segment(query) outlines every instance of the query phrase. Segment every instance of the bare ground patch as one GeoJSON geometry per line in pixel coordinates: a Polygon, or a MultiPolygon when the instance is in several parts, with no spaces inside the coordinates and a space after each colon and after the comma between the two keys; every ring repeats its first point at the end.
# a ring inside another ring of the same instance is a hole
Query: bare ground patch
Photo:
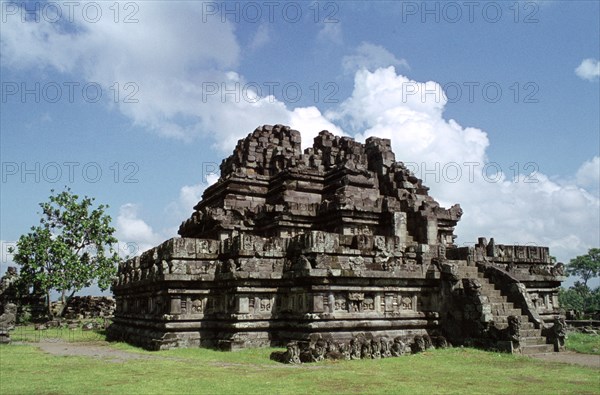
{"type": "Polygon", "coordinates": [[[584,354],[574,352],[570,351],[563,351],[565,352],[548,353],[538,354],[534,354],[530,355],[531,357],[547,361],[565,363],[570,364],[590,367],[600,369],[600,355],[584,354]]]}
{"type": "Polygon", "coordinates": [[[103,341],[81,343],[77,342],[51,341],[42,341],[32,344],[48,354],[62,356],[80,356],[93,357],[107,359],[112,362],[123,362],[134,359],[148,359],[157,358],[157,356],[148,355],[120,350],[115,349],[109,346],[110,343],[103,341]]]}

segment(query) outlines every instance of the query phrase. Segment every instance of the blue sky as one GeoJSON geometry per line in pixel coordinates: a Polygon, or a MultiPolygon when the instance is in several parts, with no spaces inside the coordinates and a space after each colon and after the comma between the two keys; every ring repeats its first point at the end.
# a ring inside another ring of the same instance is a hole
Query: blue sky
{"type": "Polygon", "coordinates": [[[600,99],[599,87],[600,31],[600,3],[595,1],[355,2],[152,2],[2,2],[0,31],[1,127],[0,151],[2,158],[1,210],[2,270],[11,261],[6,249],[38,221],[38,203],[46,200],[52,190],[67,186],[79,194],[97,197],[97,201],[108,204],[123,250],[132,245],[141,251],[174,236],[180,223],[188,217],[221,160],[231,153],[236,141],[263,124],[285,123],[302,132],[305,147],[322,128],[362,140],[371,135],[391,138],[397,159],[410,164],[442,205],[461,203],[465,213],[456,231],[459,245],[476,241],[477,236],[494,237],[500,243],[547,245],[562,262],[599,245],[600,99]]]}

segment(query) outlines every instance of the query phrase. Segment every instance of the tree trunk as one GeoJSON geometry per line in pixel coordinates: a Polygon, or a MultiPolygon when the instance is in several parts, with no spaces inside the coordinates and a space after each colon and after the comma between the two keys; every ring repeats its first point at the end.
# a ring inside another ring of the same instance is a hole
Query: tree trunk
{"type": "Polygon", "coordinates": [[[76,291],[70,292],[72,293],[68,296],[69,297],[65,296],[65,291],[63,291],[62,294],[61,298],[62,300],[62,304],[60,310],[58,314],[59,317],[62,317],[67,307],[70,302],[76,291]]]}
{"type": "Polygon", "coordinates": [[[54,317],[52,312],[51,305],[50,290],[47,290],[46,293],[47,311],[49,319],[53,319],[54,317]]]}

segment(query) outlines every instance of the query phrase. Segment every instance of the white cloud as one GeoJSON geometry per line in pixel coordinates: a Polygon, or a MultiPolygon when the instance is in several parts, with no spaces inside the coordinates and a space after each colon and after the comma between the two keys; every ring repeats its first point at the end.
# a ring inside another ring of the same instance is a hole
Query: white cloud
{"type": "Polygon", "coordinates": [[[487,136],[483,131],[473,128],[463,128],[452,120],[446,121],[442,116],[446,100],[440,85],[432,81],[423,83],[411,80],[401,75],[397,75],[394,66],[372,72],[363,69],[358,71],[355,76],[354,90],[352,96],[340,104],[339,109],[330,112],[325,115],[335,121],[339,121],[345,130],[360,139],[372,136],[391,138],[397,148],[396,153],[401,159],[418,163],[424,162],[479,161],[485,158],[485,151],[489,143],[487,136]],[[426,94],[437,91],[437,95],[426,94]]]}
{"type": "Polygon", "coordinates": [[[576,75],[581,78],[587,80],[592,81],[597,80],[600,76],[600,62],[598,59],[588,58],[582,61],[581,63],[575,70],[576,75]]]}
{"type": "MultiPolygon", "coordinates": [[[[397,74],[393,67],[370,72],[364,69],[356,73],[354,93],[334,111],[326,114],[328,118],[341,124],[347,132],[361,141],[370,136],[391,138],[397,160],[405,162],[431,189],[431,195],[445,207],[459,202],[465,213],[456,230],[458,244],[475,242],[478,236],[495,237],[497,242],[511,244],[531,244],[552,246],[551,253],[564,261],[599,244],[600,200],[575,184],[563,185],[552,181],[542,173],[510,179],[495,165],[491,166],[486,154],[489,141],[485,132],[479,129],[460,126],[457,121],[443,119],[446,98],[425,92],[442,92],[440,85],[432,81],[421,83],[397,74]],[[500,170],[496,177],[494,169],[500,170]]],[[[595,159],[583,165],[577,175],[581,183],[594,178],[595,159]]]]}
{"type": "MultiPolygon", "coordinates": [[[[237,141],[262,124],[293,124],[310,136],[318,133],[312,127],[335,129],[318,112],[317,108],[291,110],[282,102],[264,92],[256,92],[255,87],[234,70],[238,64],[240,51],[232,23],[215,18],[198,23],[202,18],[202,5],[192,2],[178,3],[177,8],[166,2],[139,2],[138,23],[114,23],[109,3],[102,3],[104,17],[94,24],[84,20],[81,13],[77,13],[73,24],[51,23],[44,18],[37,22],[22,22],[20,15],[8,15],[1,38],[3,66],[16,69],[41,68],[59,71],[69,81],[78,80],[81,86],[91,81],[100,84],[107,97],[105,104],[115,106],[136,125],[168,137],[190,140],[200,136],[213,140],[213,147],[228,155],[237,141]],[[110,103],[115,83],[120,85],[118,104],[110,103]],[[125,103],[124,99],[131,93],[138,103],[125,103]]],[[[367,54],[375,53],[380,61],[400,62],[380,47],[365,43],[362,47],[367,54]]],[[[267,25],[260,25],[249,46],[257,48],[270,40],[267,25]]],[[[323,33],[335,40],[341,33],[340,23],[329,23],[323,33]]]]}
{"type": "MultiPolygon", "coordinates": [[[[181,222],[187,220],[193,212],[193,207],[200,201],[205,190],[211,185],[217,182],[219,178],[219,174],[215,173],[209,173],[204,175],[205,179],[201,183],[193,185],[185,185],[180,188],[179,195],[177,199],[169,203],[165,208],[166,228],[162,233],[166,235],[166,237],[176,237],[181,222]]],[[[214,169],[218,171],[218,167],[214,169]]]]}
{"type": "Polygon", "coordinates": [[[596,193],[595,194],[597,197],[599,192],[600,186],[600,156],[596,156],[588,161],[584,162],[576,172],[576,179],[577,185],[596,193]]]}
{"type": "Polygon", "coordinates": [[[357,70],[361,69],[374,70],[381,67],[395,66],[400,67],[409,68],[407,61],[403,59],[398,59],[397,57],[382,46],[373,44],[368,42],[362,42],[356,49],[354,54],[345,56],[342,61],[342,65],[345,72],[349,73],[353,73],[357,70]]]}
{"type": "MultiPolygon", "coordinates": [[[[193,212],[193,207],[200,201],[205,190],[210,186],[216,183],[219,178],[219,174],[211,173],[206,175],[206,182],[194,185],[186,185],[181,188],[178,201],[175,203],[187,214],[193,212]]],[[[186,217],[182,219],[188,219],[186,217]]]]}
{"type": "Polygon", "coordinates": [[[116,236],[122,246],[131,246],[130,250],[125,252],[137,255],[155,246],[164,240],[164,237],[153,230],[151,226],[138,216],[138,205],[131,203],[127,203],[120,206],[116,222],[116,236]]]}
{"type": "MultiPolygon", "coordinates": [[[[553,246],[552,253],[562,259],[585,253],[587,248],[598,245],[599,198],[587,192],[597,174],[597,158],[583,165],[576,176],[577,184],[560,184],[539,173],[534,176],[535,183],[527,183],[525,177],[510,181],[502,172],[493,183],[481,171],[488,162],[486,154],[489,141],[486,133],[480,129],[461,126],[457,121],[443,119],[446,99],[440,86],[435,81],[419,82],[397,74],[394,67],[378,68],[384,66],[408,67],[407,62],[380,46],[364,42],[350,55],[343,58],[343,67],[347,72],[356,70],[353,94],[325,116],[315,107],[290,109],[272,97],[255,97],[251,89],[243,90],[245,78],[233,71],[238,65],[240,50],[232,24],[215,19],[202,23],[201,3],[183,2],[176,8],[165,2],[140,2],[139,22],[132,24],[114,23],[111,17],[92,24],[78,18],[68,29],[62,24],[21,22],[20,15],[8,16],[1,35],[2,65],[13,68],[50,68],[67,75],[66,80],[73,80],[72,76],[101,84],[107,93],[116,81],[123,87],[126,82],[134,82],[139,89],[136,97],[140,103],[118,103],[118,109],[135,123],[164,135],[188,139],[198,135],[211,136],[216,147],[228,155],[237,141],[263,123],[288,124],[303,133],[304,146],[309,145],[314,135],[324,128],[338,134],[346,133],[360,140],[372,135],[391,138],[398,160],[411,163],[432,190],[432,196],[446,206],[460,202],[465,212],[457,231],[459,242],[475,242],[477,236],[494,236],[499,243],[533,243],[553,246]],[[451,183],[443,170],[455,164],[461,171],[461,176],[451,183]],[[238,91],[238,95],[225,95],[225,87],[238,91]],[[432,173],[423,172],[423,163],[432,173]]],[[[156,245],[174,234],[157,231],[140,218],[136,204],[128,203],[122,206],[117,219],[118,238],[123,242],[137,242],[141,251],[156,245]]],[[[178,210],[177,223],[187,217],[206,185],[182,186],[178,202],[166,208],[178,210]]],[[[598,61],[586,59],[577,70],[581,78],[598,78],[598,61]]],[[[333,26],[322,34],[334,39],[341,26],[333,26]]],[[[268,35],[259,29],[254,38],[258,46],[268,35]]]]}
{"type": "Polygon", "coordinates": [[[191,67],[231,67],[237,63],[240,51],[231,25],[211,19],[204,23],[197,23],[201,18],[201,4],[183,2],[174,7],[162,2],[139,3],[138,23],[115,23],[108,8],[111,4],[103,4],[103,17],[94,23],[81,17],[85,14],[75,12],[73,24],[53,23],[42,16],[38,22],[22,22],[19,14],[7,15],[2,38],[5,65],[15,65],[23,67],[53,66],[60,71],[69,71],[80,67],[87,76],[101,79],[124,75],[128,77],[135,77],[136,72],[147,73],[168,70],[179,76],[191,67]]]}
{"type": "Polygon", "coordinates": [[[180,200],[184,208],[191,210],[200,200],[204,191],[207,187],[208,184],[198,184],[196,185],[187,185],[183,186],[180,190],[180,200]]]}
{"type": "MultiPolygon", "coordinates": [[[[202,18],[202,6],[192,2],[178,3],[177,8],[165,2],[139,2],[138,24],[114,23],[113,18],[103,18],[97,23],[89,23],[79,17],[69,29],[41,18],[39,22],[22,22],[20,15],[8,16],[2,35],[3,66],[20,69],[48,67],[64,74],[67,80],[81,79],[80,83],[95,82],[100,84],[105,92],[110,92],[115,83],[119,83],[121,91],[117,108],[135,124],[167,137],[190,140],[199,136],[212,139],[214,148],[228,155],[237,141],[264,123],[302,125],[297,128],[313,137],[323,128],[339,133],[334,126],[323,118],[316,108],[291,110],[282,102],[268,94],[266,86],[261,93],[241,75],[234,71],[240,58],[240,48],[231,23],[214,18],[198,23],[202,18]],[[124,103],[123,99],[135,90],[136,103],[124,103]],[[127,90],[125,83],[133,83],[127,90]]],[[[270,33],[268,25],[259,25],[248,47],[256,50],[269,42],[270,33]]],[[[339,32],[339,24],[326,24],[334,26],[327,32],[333,40],[339,32]]],[[[112,15],[107,3],[102,3],[103,15],[112,15]]],[[[310,136],[303,141],[312,141],[310,136]]]]}
{"type": "Polygon", "coordinates": [[[328,120],[321,114],[320,110],[315,107],[308,107],[304,108],[296,108],[291,114],[289,125],[292,129],[300,131],[302,135],[302,148],[304,149],[312,146],[314,138],[317,136],[320,131],[325,130],[337,135],[341,135],[345,134],[340,128],[328,120]]]}
{"type": "MultiPolygon", "coordinates": [[[[361,141],[370,136],[391,138],[397,160],[405,162],[431,189],[431,195],[444,206],[460,203],[465,213],[456,231],[458,244],[473,243],[479,236],[494,237],[500,243],[545,245],[551,247],[551,253],[565,262],[599,243],[597,225],[600,220],[600,200],[590,192],[598,177],[598,156],[584,163],[570,182],[554,182],[541,172],[529,175],[523,174],[512,180],[496,165],[491,166],[486,154],[489,141],[486,133],[480,129],[461,126],[457,121],[443,119],[446,97],[430,93],[443,90],[434,81],[418,82],[397,74],[393,66],[372,72],[362,69],[356,73],[353,94],[335,109],[324,115],[316,107],[298,108],[291,112],[282,106],[282,112],[291,127],[302,132],[304,147],[310,145],[314,136],[321,130],[326,129],[338,135],[347,134],[361,141]]],[[[170,218],[176,218],[168,237],[174,236],[180,221],[186,219],[208,185],[216,180],[216,174],[207,183],[182,187],[178,199],[167,207],[170,218]]],[[[126,229],[121,232],[132,236],[149,246],[159,237],[146,223],[137,217],[137,212],[127,205],[117,220],[126,229]]],[[[250,129],[241,129],[242,135],[246,135],[250,129]]]]}
{"type": "MultiPolygon", "coordinates": [[[[202,22],[202,3],[182,2],[176,7],[167,2],[139,2],[138,23],[114,23],[109,3],[102,3],[104,17],[96,23],[86,22],[78,12],[73,24],[51,23],[44,18],[37,22],[22,22],[19,14],[8,15],[1,38],[2,66],[18,69],[52,69],[65,74],[65,80],[79,82],[81,86],[89,82],[99,83],[106,94],[108,104],[115,105],[113,92],[116,82],[120,85],[118,109],[136,124],[165,136],[187,139],[200,135],[215,137],[217,147],[231,150],[232,143],[266,120],[285,124],[290,118],[284,104],[268,97],[251,100],[244,95],[245,80],[231,69],[237,66],[240,55],[240,48],[234,33],[234,25],[214,17],[202,22]],[[138,103],[127,103],[123,100],[130,94],[138,103]],[[237,90],[238,95],[226,95],[226,88],[237,90]]],[[[263,45],[268,39],[268,32],[263,28],[259,28],[253,45],[263,45]]]]}

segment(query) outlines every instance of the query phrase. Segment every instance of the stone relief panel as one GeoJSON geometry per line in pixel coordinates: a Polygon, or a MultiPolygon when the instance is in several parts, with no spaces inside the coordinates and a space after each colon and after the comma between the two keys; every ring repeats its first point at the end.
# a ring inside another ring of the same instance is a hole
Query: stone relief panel
{"type": "Polygon", "coordinates": [[[536,309],[541,312],[550,312],[555,310],[559,308],[558,297],[555,293],[551,292],[529,292],[530,297],[536,309]]]}
{"type": "Polygon", "coordinates": [[[363,234],[359,234],[355,236],[354,235],[353,246],[355,248],[361,250],[369,250],[369,251],[373,249],[373,237],[368,235],[363,234]]]}
{"type": "Polygon", "coordinates": [[[402,312],[414,312],[422,310],[421,302],[416,293],[386,292],[333,292],[328,298],[323,298],[324,304],[324,310],[336,313],[359,313],[402,314],[402,312]]]}
{"type": "Polygon", "coordinates": [[[361,308],[362,301],[364,300],[364,293],[356,292],[350,292],[348,295],[348,308],[350,313],[356,313],[360,312],[361,308]]]}
{"type": "Polygon", "coordinates": [[[257,315],[266,314],[270,314],[274,311],[275,305],[275,299],[274,295],[260,295],[256,296],[251,296],[240,298],[238,300],[237,305],[240,313],[259,314],[257,315]]]}
{"type": "Polygon", "coordinates": [[[375,302],[375,298],[374,294],[366,294],[361,304],[361,311],[364,312],[375,312],[376,310],[375,302]]]}
{"type": "Polygon", "coordinates": [[[348,262],[350,270],[352,270],[356,272],[360,272],[364,270],[365,268],[364,261],[365,261],[363,257],[361,256],[353,256],[348,259],[348,262]]]}
{"type": "Polygon", "coordinates": [[[339,312],[348,312],[348,303],[346,295],[341,293],[336,293],[334,296],[334,311],[339,312]]]}
{"type": "Polygon", "coordinates": [[[259,307],[259,312],[261,312],[270,313],[273,305],[273,303],[272,299],[262,299],[261,297],[259,307]]]}
{"type": "Polygon", "coordinates": [[[416,310],[416,295],[404,294],[399,296],[400,300],[400,304],[401,310],[417,311],[416,310]]]}
{"type": "Polygon", "coordinates": [[[200,297],[196,297],[191,299],[190,308],[190,313],[193,314],[203,314],[204,312],[205,302],[205,298],[200,297]]]}

